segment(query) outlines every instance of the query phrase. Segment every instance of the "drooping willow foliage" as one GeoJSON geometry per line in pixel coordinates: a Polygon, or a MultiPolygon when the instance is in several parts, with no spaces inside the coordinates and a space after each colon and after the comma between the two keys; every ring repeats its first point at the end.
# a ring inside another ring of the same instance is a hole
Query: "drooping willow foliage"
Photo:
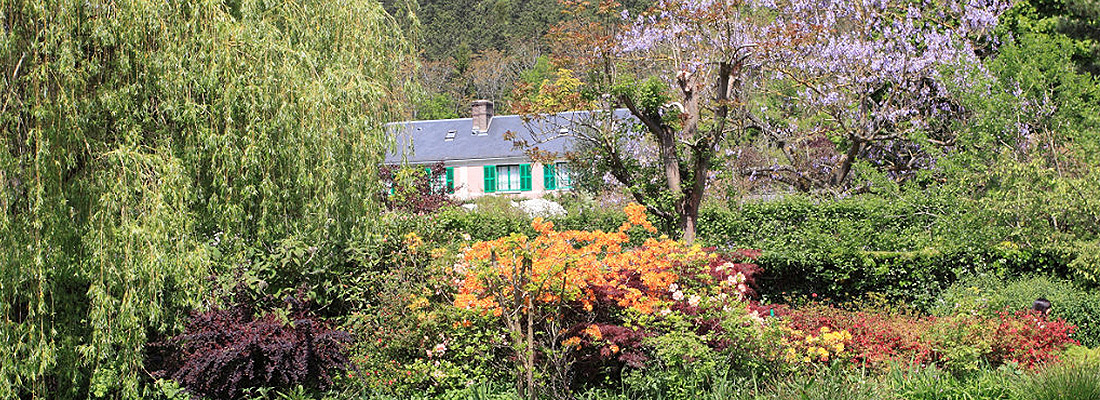
{"type": "Polygon", "coordinates": [[[263,243],[293,236],[337,241],[357,234],[369,221],[374,172],[386,141],[380,125],[397,117],[409,86],[402,72],[411,67],[412,51],[397,23],[373,0],[236,0],[221,1],[91,0],[0,0],[0,125],[4,147],[0,159],[0,398],[143,398],[150,395],[149,375],[142,366],[143,345],[153,337],[177,331],[185,311],[195,305],[215,254],[211,242],[263,243]]]}

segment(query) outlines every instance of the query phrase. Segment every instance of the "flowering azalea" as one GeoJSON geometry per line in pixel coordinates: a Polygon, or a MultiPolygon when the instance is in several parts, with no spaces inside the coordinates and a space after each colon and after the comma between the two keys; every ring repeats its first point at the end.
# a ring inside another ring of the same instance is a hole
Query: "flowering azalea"
{"type": "Polygon", "coordinates": [[[629,218],[617,232],[589,231],[556,231],[552,222],[537,218],[531,223],[538,236],[530,238],[524,235],[514,235],[494,240],[474,243],[463,255],[463,264],[454,270],[466,272],[454,301],[456,307],[479,310],[499,316],[503,313],[502,303],[509,304],[515,301],[516,292],[505,288],[521,280],[525,294],[533,295],[536,304],[558,304],[564,302],[575,302],[589,312],[598,302],[608,302],[644,314],[650,314],[663,302],[670,300],[674,295],[666,290],[680,278],[676,268],[685,264],[707,262],[708,256],[699,246],[690,246],[665,238],[647,238],[639,248],[623,249],[630,240],[628,231],[636,225],[651,233],[657,231],[647,220],[644,206],[631,203],[625,210],[629,218]]]}

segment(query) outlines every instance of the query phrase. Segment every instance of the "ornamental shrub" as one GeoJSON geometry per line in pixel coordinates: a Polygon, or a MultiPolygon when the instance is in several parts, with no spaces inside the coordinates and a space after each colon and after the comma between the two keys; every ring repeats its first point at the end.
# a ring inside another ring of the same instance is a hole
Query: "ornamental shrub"
{"type": "Polygon", "coordinates": [[[193,393],[209,398],[227,399],[240,397],[244,390],[252,388],[275,388],[288,389],[303,385],[315,388],[324,388],[330,386],[336,373],[344,371],[348,363],[345,347],[353,340],[347,332],[330,329],[326,323],[313,317],[299,298],[288,298],[289,313],[280,313],[275,310],[267,310],[258,315],[254,304],[241,302],[226,308],[214,308],[205,312],[193,314],[184,333],[164,341],[151,344],[149,362],[154,377],[173,379],[193,393]]]}
{"type": "MultiPolygon", "coordinates": [[[[515,234],[493,240],[473,243],[455,267],[460,276],[454,306],[478,316],[495,319],[508,339],[520,394],[534,391],[536,374],[551,382],[549,390],[564,391],[571,387],[591,385],[625,367],[642,368],[652,357],[650,343],[658,337],[686,326],[711,350],[731,351],[734,347],[720,335],[728,330],[722,321],[731,316],[748,317],[745,305],[757,269],[748,261],[759,252],[744,251],[722,255],[662,237],[640,239],[640,233],[655,234],[656,228],[648,222],[643,206],[632,204],[626,207],[627,220],[614,231],[555,231],[553,223],[537,218],[531,223],[537,237],[515,234]]],[[[750,319],[739,323],[753,324],[750,319]]]]}
{"type": "MultiPolygon", "coordinates": [[[[359,393],[374,393],[403,397],[409,393],[437,394],[450,389],[466,387],[473,383],[506,381],[507,376],[506,353],[501,350],[505,342],[496,331],[488,328],[495,321],[453,308],[452,303],[457,276],[454,271],[455,260],[460,254],[447,248],[435,247],[431,239],[409,233],[399,240],[401,251],[394,253],[395,257],[372,268],[362,283],[367,295],[363,305],[347,316],[343,328],[361,338],[352,346],[351,359],[354,369],[349,385],[358,388],[359,393]]],[[[461,245],[466,242],[456,241],[453,245],[461,245]]]]}
{"type": "Polygon", "coordinates": [[[1070,346],[1080,344],[1071,338],[1075,327],[1061,319],[1049,319],[1030,311],[1018,311],[1014,313],[1003,312],[990,321],[992,326],[988,340],[991,346],[991,351],[987,359],[994,365],[1013,363],[1031,369],[1041,366],[1058,359],[1058,355],[1070,346]]]}
{"type": "MultiPolygon", "coordinates": [[[[791,330],[785,336],[785,341],[789,343],[805,342],[807,334],[813,334],[826,328],[834,332],[847,332],[851,337],[845,344],[844,351],[840,355],[848,357],[847,361],[870,368],[883,369],[895,363],[909,363],[922,364],[930,362],[933,349],[929,342],[922,340],[922,333],[927,330],[927,322],[923,319],[897,314],[883,314],[871,312],[852,312],[818,304],[791,310],[782,310],[779,314],[791,330]]],[[[787,356],[797,361],[797,351],[793,356],[789,350],[787,356]]]]}
{"type": "Polygon", "coordinates": [[[705,390],[711,385],[713,380],[724,375],[726,370],[724,354],[707,345],[707,336],[698,334],[689,329],[681,329],[645,339],[645,344],[653,349],[653,357],[648,366],[630,371],[624,379],[624,386],[635,391],[644,391],[664,398],[679,399],[688,399],[705,390]]]}
{"type": "Polygon", "coordinates": [[[1059,319],[1046,319],[1030,312],[1002,313],[989,317],[978,315],[966,315],[943,317],[911,315],[865,311],[848,311],[821,305],[782,311],[781,317],[788,329],[784,338],[789,359],[806,363],[828,361],[839,356],[856,365],[876,369],[887,369],[896,364],[936,365],[956,374],[976,372],[980,366],[1012,364],[1033,369],[1056,360],[1061,352],[1077,342],[1071,338],[1074,327],[1059,319]],[[826,340],[825,333],[847,332],[842,337],[826,340]]]}
{"type": "Polygon", "coordinates": [[[1072,282],[1042,275],[1006,280],[992,276],[972,277],[961,281],[951,286],[940,295],[931,310],[934,314],[942,316],[954,314],[993,316],[1005,311],[1011,312],[1029,309],[1033,301],[1041,297],[1051,301],[1053,307],[1049,312],[1049,317],[1063,319],[1077,328],[1072,337],[1085,345],[1093,347],[1100,346],[1100,293],[1079,286],[1072,282]]]}

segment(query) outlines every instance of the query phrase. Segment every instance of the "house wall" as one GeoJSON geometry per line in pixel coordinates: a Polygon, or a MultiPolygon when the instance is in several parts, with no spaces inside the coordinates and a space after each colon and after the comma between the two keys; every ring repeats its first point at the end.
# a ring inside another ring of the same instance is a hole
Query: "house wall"
{"type": "Polygon", "coordinates": [[[570,189],[558,189],[549,191],[545,190],[543,179],[544,170],[542,163],[533,163],[525,159],[499,159],[495,160],[481,160],[466,162],[449,162],[444,164],[448,167],[454,167],[454,179],[455,189],[454,198],[460,200],[468,200],[486,195],[484,184],[484,165],[508,165],[531,164],[531,191],[500,192],[488,193],[490,195],[496,195],[526,198],[538,198],[550,192],[559,192],[566,191],[570,189]]]}

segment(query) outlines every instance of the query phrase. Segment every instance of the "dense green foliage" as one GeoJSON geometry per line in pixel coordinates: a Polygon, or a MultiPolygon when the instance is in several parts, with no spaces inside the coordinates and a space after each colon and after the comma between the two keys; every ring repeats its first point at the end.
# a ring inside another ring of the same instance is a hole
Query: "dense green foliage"
{"type": "MultiPolygon", "coordinates": [[[[759,279],[769,283],[760,287],[765,299],[777,301],[793,300],[815,294],[823,299],[844,302],[872,292],[925,309],[932,306],[940,292],[961,278],[978,275],[999,277],[1038,273],[1077,277],[1081,268],[1095,268],[1090,253],[1037,236],[1022,237],[1014,235],[1014,227],[990,222],[995,219],[988,213],[964,207],[966,203],[943,197],[907,198],[890,201],[873,196],[833,201],[820,201],[798,196],[778,200],[740,204],[731,208],[710,207],[702,210],[699,240],[705,245],[724,249],[751,248],[765,251],[757,261],[763,270],[759,279]]],[[[459,208],[426,216],[403,216],[390,219],[386,225],[395,232],[417,231],[423,237],[486,240],[514,233],[532,234],[530,218],[518,212],[489,211],[469,212],[459,208]]],[[[593,229],[614,230],[625,218],[622,214],[576,206],[569,215],[552,219],[561,229],[593,229]]]]}
{"type": "Polygon", "coordinates": [[[368,228],[373,171],[385,142],[379,125],[395,116],[407,84],[402,74],[410,65],[411,50],[381,6],[371,1],[282,3],[197,1],[184,3],[8,0],[0,3],[0,73],[4,91],[0,121],[5,147],[0,159],[0,348],[0,397],[83,398],[87,397],[144,398],[151,394],[142,364],[144,343],[179,329],[183,312],[198,305],[213,264],[234,263],[243,249],[293,235],[336,242],[368,228]]]}
{"type": "MultiPolygon", "coordinates": [[[[376,174],[386,143],[380,123],[408,117],[408,107],[420,117],[464,117],[472,98],[492,98],[503,113],[516,83],[536,84],[552,76],[556,61],[545,35],[555,23],[581,17],[561,13],[559,2],[362,0],[131,2],[52,0],[0,0],[0,129],[5,145],[0,157],[0,398],[182,398],[179,382],[155,381],[148,371],[148,344],[182,333],[189,312],[219,309],[218,292],[241,286],[237,301],[276,301],[300,293],[313,303],[311,313],[356,337],[347,354],[358,369],[333,377],[332,389],[256,387],[258,396],[362,398],[372,396],[511,399],[509,354],[487,319],[452,307],[461,253],[475,241],[535,233],[530,219],[502,196],[478,201],[478,212],[447,206],[422,216],[380,210],[376,174]]],[[[600,379],[569,394],[581,398],[985,398],[989,399],[1080,398],[1096,393],[1100,318],[1100,99],[1097,5],[1085,0],[1022,0],[1002,17],[998,40],[980,55],[988,76],[959,76],[951,90],[964,114],[950,125],[930,164],[902,185],[877,174],[869,164],[854,166],[871,183],[865,193],[846,198],[788,196],[775,186],[742,188],[732,184],[707,191],[698,226],[698,242],[721,250],[761,249],[756,291],[763,303],[867,304],[944,316],[980,315],[992,322],[1001,310],[1021,310],[1040,295],[1055,303],[1050,316],[1072,323],[1083,345],[1065,352],[1065,366],[1032,372],[967,364],[966,375],[934,367],[902,367],[882,375],[839,365],[785,366],[742,325],[722,337],[691,327],[713,322],[697,319],[661,327],[663,334],[637,339],[639,348],[654,356],[650,367],[598,370],[600,379]],[[747,351],[715,350],[714,340],[753,344],[747,351]],[[742,201],[765,191],[769,201],[742,201]]],[[[612,202],[561,196],[569,215],[552,218],[556,229],[615,231],[627,219],[612,202]]],[[[265,328],[284,333],[298,323],[276,308],[265,328]]],[[[965,359],[981,346],[961,342],[949,350],[965,359]]],[[[624,0],[622,7],[638,12],[653,2],[624,0]]],[[[648,108],[659,110],[669,99],[650,94],[648,108]]],[[[934,333],[948,339],[967,334],[947,328],[934,333]]]]}
{"type": "Polygon", "coordinates": [[[1100,347],[1100,294],[1093,290],[1082,288],[1069,282],[1053,279],[1043,276],[1006,280],[990,276],[977,277],[973,276],[962,280],[953,285],[941,294],[932,308],[933,313],[944,315],[963,313],[993,315],[1004,310],[1019,310],[1031,307],[1032,302],[1039,298],[1046,298],[1054,307],[1048,312],[1051,317],[1064,319],[1076,326],[1076,338],[1083,345],[1091,347],[1100,347]]]}
{"type": "Polygon", "coordinates": [[[1029,0],[1020,2],[1002,18],[1002,24],[1010,30],[1018,34],[1034,33],[1053,36],[1062,36],[1073,41],[1072,60],[1077,67],[1083,71],[1100,76],[1100,3],[1088,0],[1029,0]]]}
{"type": "Polygon", "coordinates": [[[744,204],[735,209],[710,209],[702,212],[701,237],[705,242],[720,246],[763,249],[765,253],[758,261],[764,270],[762,279],[771,281],[775,290],[764,288],[766,296],[778,299],[784,294],[802,296],[814,294],[841,302],[871,291],[924,308],[929,307],[937,294],[959,278],[979,274],[1009,276],[1021,273],[1066,273],[1078,253],[1055,246],[1022,246],[1012,242],[1011,227],[988,223],[981,211],[962,207],[958,202],[932,198],[891,201],[874,197],[817,203],[803,198],[794,197],[780,201],[744,204]]]}
{"type": "Polygon", "coordinates": [[[988,211],[993,222],[1009,228],[1014,240],[1023,241],[1038,238],[1092,240],[1100,233],[1100,206],[1097,202],[1100,178],[1095,168],[1100,161],[1100,80],[1092,76],[1078,73],[1068,61],[1073,46],[1066,38],[1028,34],[1014,39],[1000,47],[998,57],[987,64],[998,79],[979,89],[964,92],[963,102],[974,114],[957,128],[958,149],[943,158],[944,178],[949,186],[963,193],[962,199],[976,202],[975,207],[988,211]]]}

